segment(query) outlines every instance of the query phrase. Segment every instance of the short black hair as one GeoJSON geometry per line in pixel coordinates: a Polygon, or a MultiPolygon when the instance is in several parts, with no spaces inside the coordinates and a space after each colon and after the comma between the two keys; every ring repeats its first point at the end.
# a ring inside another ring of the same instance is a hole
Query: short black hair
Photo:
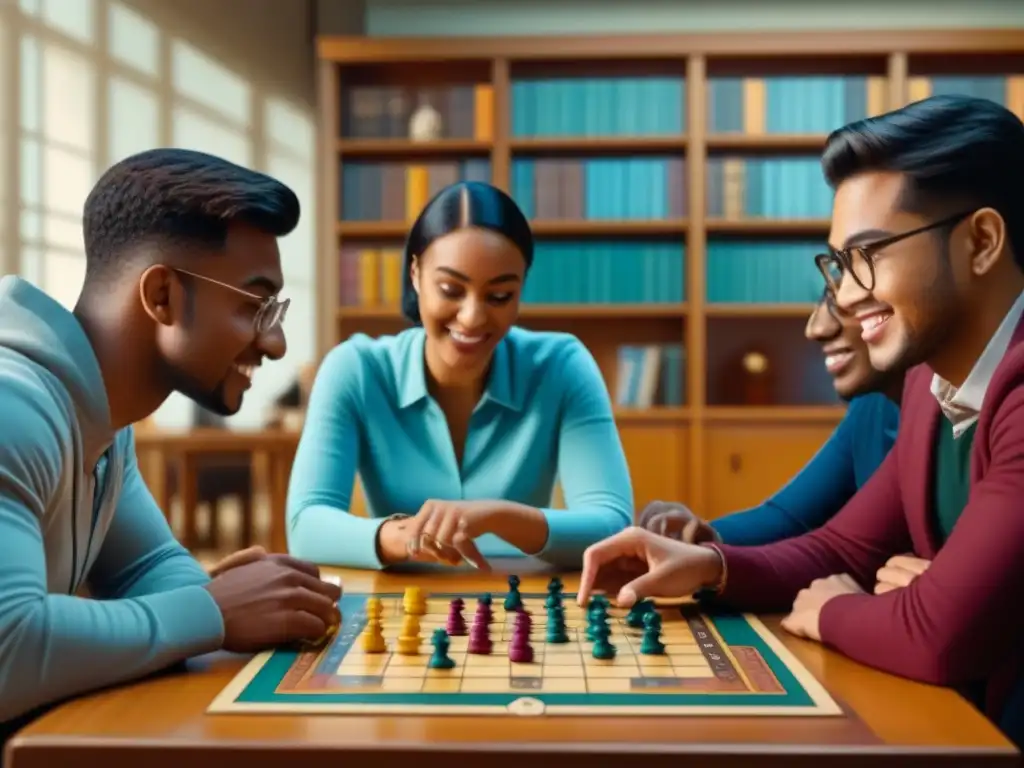
{"type": "Polygon", "coordinates": [[[991,100],[969,96],[941,95],[917,101],[895,111],[849,124],[829,134],[822,156],[823,173],[833,189],[849,178],[864,171],[893,171],[904,175],[906,181],[899,204],[904,211],[937,215],[952,214],[971,208],[990,207],[999,212],[1005,221],[1009,243],[1016,265],[1024,270],[1024,196],[1021,185],[1024,178],[1024,124],[1013,112],[991,100]]]}
{"type": "Polygon", "coordinates": [[[522,254],[528,271],[533,262],[534,252],[534,239],[527,218],[511,197],[496,187],[483,182],[467,181],[451,185],[438,192],[426,205],[412,226],[405,245],[402,308],[403,315],[414,324],[421,324],[418,297],[410,279],[413,259],[421,255],[436,240],[457,230],[469,227],[480,227],[500,234],[512,243],[522,254]]]}
{"type": "Polygon", "coordinates": [[[108,275],[122,266],[126,250],[145,244],[165,244],[223,246],[231,223],[244,223],[279,237],[286,235],[297,226],[300,216],[300,201],[291,189],[273,178],[209,154],[177,148],[159,148],[133,155],[115,164],[103,174],[90,193],[84,205],[83,223],[87,281],[100,275],[108,275]]]}

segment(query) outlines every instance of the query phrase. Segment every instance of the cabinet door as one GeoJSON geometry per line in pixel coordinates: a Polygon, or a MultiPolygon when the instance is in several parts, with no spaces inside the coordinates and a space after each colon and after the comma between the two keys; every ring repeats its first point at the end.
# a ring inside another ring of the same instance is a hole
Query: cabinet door
{"type": "Polygon", "coordinates": [[[689,431],[684,425],[667,421],[657,422],[620,424],[619,430],[630,471],[634,494],[635,518],[649,502],[656,500],[675,501],[686,501],[689,486],[688,477],[688,449],[689,431]]]}
{"type": "Polygon", "coordinates": [[[757,505],[776,492],[802,469],[834,431],[835,424],[819,425],[731,425],[709,425],[706,432],[707,447],[706,462],[708,485],[706,489],[708,504],[702,515],[710,519],[757,505]]]}

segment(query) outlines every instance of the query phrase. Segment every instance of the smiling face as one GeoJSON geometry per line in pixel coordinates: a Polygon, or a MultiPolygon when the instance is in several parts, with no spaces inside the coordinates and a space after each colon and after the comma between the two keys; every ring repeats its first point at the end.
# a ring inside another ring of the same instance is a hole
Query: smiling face
{"type": "Polygon", "coordinates": [[[496,346],[517,320],[526,265],[522,253],[506,238],[490,230],[470,227],[458,230],[437,239],[412,264],[412,282],[418,297],[420,317],[427,336],[428,354],[434,375],[450,383],[462,383],[482,375],[496,346]]]}
{"type": "Polygon", "coordinates": [[[860,326],[849,317],[845,323],[837,319],[838,309],[829,309],[829,302],[823,300],[815,308],[807,322],[805,336],[821,345],[826,369],[833,378],[835,388],[840,397],[846,400],[872,390],[873,381],[878,378],[878,373],[871,366],[866,345],[860,337],[860,326]]]}
{"type": "MultiPolygon", "coordinates": [[[[874,276],[873,287],[869,278],[865,282],[872,290],[863,289],[849,274],[844,274],[836,298],[837,306],[860,325],[862,340],[866,343],[872,367],[883,372],[903,370],[927,360],[953,333],[964,302],[965,261],[957,252],[960,246],[956,238],[949,238],[949,228],[939,228],[911,236],[877,250],[867,249],[874,276]]],[[[829,242],[834,249],[868,246],[875,242],[927,226],[940,218],[902,212],[899,206],[904,181],[900,174],[885,172],[867,172],[852,177],[840,184],[836,190],[829,242]]],[[[862,253],[853,248],[852,259],[859,274],[868,274],[862,253]]]]}
{"type": "Polygon", "coordinates": [[[283,281],[276,237],[250,227],[231,226],[223,249],[210,254],[182,253],[174,261],[189,265],[186,274],[160,265],[144,273],[141,289],[147,311],[152,317],[159,318],[157,338],[164,373],[171,387],[206,409],[224,416],[237,413],[254,374],[265,358],[279,359],[287,352],[283,327],[279,323],[258,333],[256,321],[266,298],[277,294],[283,281]]]}

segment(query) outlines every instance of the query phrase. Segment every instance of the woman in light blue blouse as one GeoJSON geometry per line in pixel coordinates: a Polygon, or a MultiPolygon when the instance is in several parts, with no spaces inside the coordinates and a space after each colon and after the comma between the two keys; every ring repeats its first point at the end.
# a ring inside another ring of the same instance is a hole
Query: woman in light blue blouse
{"type": "Polygon", "coordinates": [[[358,333],[326,355],[317,374],[291,478],[287,506],[288,549],[297,556],[323,564],[375,569],[415,560],[486,567],[488,558],[533,555],[560,567],[579,568],[585,547],[626,527],[632,522],[632,487],[605,383],[591,354],[577,338],[565,333],[535,332],[516,327],[523,284],[534,254],[532,233],[523,214],[507,195],[486,183],[468,182],[446,188],[430,201],[413,226],[406,243],[403,312],[415,327],[393,336],[373,338],[358,333]],[[348,512],[357,472],[368,502],[369,519],[348,512]],[[556,477],[562,486],[567,509],[549,508],[556,477]]]}

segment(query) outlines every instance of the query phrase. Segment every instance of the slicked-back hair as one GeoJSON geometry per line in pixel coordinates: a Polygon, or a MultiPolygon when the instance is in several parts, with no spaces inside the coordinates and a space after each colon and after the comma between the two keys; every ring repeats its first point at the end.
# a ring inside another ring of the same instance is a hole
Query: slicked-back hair
{"type": "Polygon", "coordinates": [[[84,241],[87,261],[86,280],[116,273],[131,249],[148,244],[222,248],[232,223],[245,223],[277,237],[287,235],[298,225],[301,204],[294,192],[284,184],[268,176],[205,153],[175,148],[162,148],[147,151],[128,157],[109,168],[94,186],[85,203],[83,218],[84,241]]]}
{"type": "Polygon", "coordinates": [[[469,227],[479,227],[498,233],[511,242],[522,254],[528,271],[533,262],[534,240],[528,221],[513,199],[500,189],[484,182],[460,182],[442,189],[426,205],[412,226],[405,245],[402,308],[404,316],[414,324],[421,324],[418,297],[411,281],[411,267],[413,259],[420,256],[436,240],[455,231],[469,227]]]}
{"type": "Polygon", "coordinates": [[[967,96],[941,95],[922,100],[885,114],[852,123],[830,134],[821,159],[824,175],[833,188],[859,173],[873,171],[897,172],[906,178],[898,205],[904,211],[938,217],[976,208],[991,207],[1003,217],[1015,263],[1024,271],[1024,125],[1014,113],[990,100],[967,96]]]}

